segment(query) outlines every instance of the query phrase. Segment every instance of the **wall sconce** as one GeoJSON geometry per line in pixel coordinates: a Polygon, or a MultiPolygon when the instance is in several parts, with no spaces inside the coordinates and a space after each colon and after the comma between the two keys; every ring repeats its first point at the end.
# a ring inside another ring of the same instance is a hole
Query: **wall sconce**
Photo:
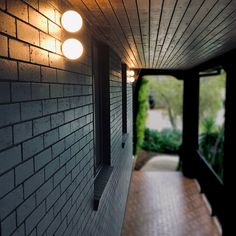
{"type": "Polygon", "coordinates": [[[133,83],[135,80],[135,78],[133,77],[128,77],[127,80],[128,83],[133,83]]]}
{"type": "Polygon", "coordinates": [[[130,83],[132,83],[136,80],[135,79],[134,77],[130,77],[129,79],[130,83]]]}
{"type": "Polygon", "coordinates": [[[135,74],[136,73],[132,70],[131,70],[127,71],[128,78],[129,77],[133,77],[135,74]]]}
{"type": "Polygon", "coordinates": [[[68,59],[75,60],[77,59],[82,55],[83,51],[83,46],[79,40],[71,38],[72,39],[67,39],[67,40],[63,42],[62,47],[62,52],[66,58],[67,57],[68,59]]]}
{"type": "Polygon", "coordinates": [[[61,18],[61,23],[64,29],[69,32],[73,33],[79,31],[82,27],[83,22],[82,18],[78,12],[71,10],[64,12],[61,18]]]}
{"type": "MultiPolygon", "coordinates": [[[[71,10],[64,12],[61,18],[61,23],[64,29],[69,32],[72,33],[74,33],[80,30],[83,24],[83,22],[82,18],[78,12],[71,10]]],[[[72,38],[65,40],[62,44],[62,52],[65,57],[71,60],[75,60],[79,58],[82,55],[83,51],[83,47],[82,43],[78,40],[73,38],[72,38]]]]}
{"type": "Polygon", "coordinates": [[[128,70],[127,73],[127,82],[129,83],[133,83],[135,80],[134,75],[135,77],[135,73],[134,70],[128,70]]]}

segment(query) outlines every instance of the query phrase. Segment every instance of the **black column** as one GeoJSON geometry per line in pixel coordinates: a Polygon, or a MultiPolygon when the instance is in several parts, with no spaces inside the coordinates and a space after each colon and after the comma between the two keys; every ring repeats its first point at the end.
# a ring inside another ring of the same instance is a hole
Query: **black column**
{"type": "Polygon", "coordinates": [[[224,189],[225,187],[224,196],[224,205],[226,206],[225,213],[225,219],[223,223],[223,229],[224,235],[231,235],[230,232],[235,229],[235,224],[230,216],[229,212],[234,212],[236,195],[234,190],[235,182],[235,174],[236,162],[235,157],[236,137],[235,139],[236,131],[236,89],[235,85],[236,79],[236,74],[235,65],[229,64],[224,67],[227,73],[226,80],[226,89],[225,112],[225,131],[224,154],[224,189]]]}
{"type": "Polygon", "coordinates": [[[236,72],[235,68],[230,67],[226,67],[226,71],[227,75],[226,80],[226,90],[225,111],[225,133],[224,154],[224,182],[227,183],[230,177],[230,174],[235,172],[235,157],[234,159],[236,143],[235,141],[236,129],[236,93],[235,83],[236,81],[236,72]]]}
{"type": "Polygon", "coordinates": [[[184,83],[183,106],[183,144],[181,149],[182,167],[183,174],[187,177],[192,178],[196,177],[197,164],[196,157],[196,152],[198,148],[198,137],[199,115],[199,78],[198,73],[194,72],[188,73],[184,76],[184,83]]]}

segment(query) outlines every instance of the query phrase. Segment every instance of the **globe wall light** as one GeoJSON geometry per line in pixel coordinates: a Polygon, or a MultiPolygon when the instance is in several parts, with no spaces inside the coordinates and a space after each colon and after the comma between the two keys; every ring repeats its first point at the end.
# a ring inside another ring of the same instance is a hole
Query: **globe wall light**
{"type": "Polygon", "coordinates": [[[134,77],[130,77],[130,81],[132,84],[135,80],[135,78],[134,77]]]}
{"type": "Polygon", "coordinates": [[[134,78],[135,74],[134,70],[128,70],[127,73],[127,82],[129,83],[133,83],[135,80],[135,76],[134,78]]]}
{"type": "Polygon", "coordinates": [[[73,33],[78,31],[82,28],[83,22],[82,18],[78,12],[71,10],[64,12],[61,18],[61,23],[64,29],[69,32],[73,33]]]}
{"type": "Polygon", "coordinates": [[[129,83],[133,83],[135,80],[135,78],[133,77],[127,77],[127,82],[129,83]]]}
{"type": "Polygon", "coordinates": [[[135,79],[133,76],[129,78],[130,83],[132,83],[136,80],[135,79]]]}
{"type": "Polygon", "coordinates": [[[72,60],[76,60],[77,59],[82,55],[83,51],[83,46],[80,41],[76,39],[71,38],[66,40],[65,40],[62,45],[62,52],[65,57],[72,60]]]}
{"type": "MultiPolygon", "coordinates": [[[[67,31],[71,33],[74,33],[80,30],[83,24],[83,22],[82,18],[78,12],[71,10],[64,12],[61,18],[61,23],[63,28],[67,31]]],[[[83,51],[83,46],[79,40],[72,38],[65,40],[62,44],[62,52],[65,57],[72,60],[76,60],[77,59],[82,55],[83,51]]]]}
{"type": "Polygon", "coordinates": [[[132,70],[129,71],[129,76],[132,77],[135,75],[135,72],[132,70]]]}

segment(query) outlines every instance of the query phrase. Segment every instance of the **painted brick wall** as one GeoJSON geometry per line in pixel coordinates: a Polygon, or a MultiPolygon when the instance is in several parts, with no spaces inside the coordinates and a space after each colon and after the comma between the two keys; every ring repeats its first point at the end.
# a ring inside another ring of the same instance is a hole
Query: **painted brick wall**
{"type": "Polygon", "coordinates": [[[128,130],[130,134],[124,149],[121,148],[122,133],[121,114],[122,108],[120,59],[111,51],[110,55],[111,121],[111,146],[111,158],[114,169],[112,176],[112,180],[105,193],[105,201],[101,202],[98,212],[93,211],[93,192],[94,184],[93,161],[94,144],[93,135],[93,107],[91,55],[91,38],[88,27],[83,27],[82,32],[77,35],[84,45],[84,54],[79,61],[73,62],[64,59],[60,50],[61,41],[69,36],[60,28],[60,15],[66,9],[71,8],[65,1],[27,0],[0,0],[0,223],[1,235],[112,235],[119,235],[122,223],[132,163],[131,157],[132,153],[131,137],[132,129],[132,89],[128,85],[128,130]]]}
{"type": "Polygon", "coordinates": [[[132,87],[128,84],[127,93],[128,97],[127,106],[128,112],[127,127],[128,137],[125,148],[121,148],[122,140],[122,91],[121,68],[121,62],[114,52],[110,50],[110,101],[111,123],[111,162],[114,167],[114,170],[111,177],[111,181],[105,192],[105,201],[102,201],[97,213],[89,212],[89,222],[85,228],[84,235],[102,235],[107,236],[116,235],[120,235],[124,214],[129,184],[131,175],[132,163],[132,91],[132,87]]]}

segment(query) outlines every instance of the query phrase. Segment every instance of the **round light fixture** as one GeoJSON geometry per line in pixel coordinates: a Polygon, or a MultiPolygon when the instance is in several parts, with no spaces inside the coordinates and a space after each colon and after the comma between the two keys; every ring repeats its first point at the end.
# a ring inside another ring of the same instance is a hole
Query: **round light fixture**
{"type": "Polygon", "coordinates": [[[75,60],[77,59],[82,55],[83,51],[83,46],[79,40],[71,38],[72,39],[67,39],[67,40],[63,42],[62,47],[62,52],[66,58],[67,57],[68,59],[75,60]]]}
{"type": "Polygon", "coordinates": [[[135,74],[136,73],[132,70],[131,71],[130,69],[129,74],[132,78],[135,74]]]}
{"type": "Polygon", "coordinates": [[[131,76],[129,80],[132,84],[135,80],[135,79],[132,75],[132,78],[131,76]]]}
{"type": "Polygon", "coordinates": [[[64,13],[61,18],[61,23],[64,29],[68,31],[69,32],[73,33],[79,31],[81,29],[83,22],[82,18],[78,12],[71,10],[69,10],[64,13]]]}
{"type": "Polygon", "coordinates": [[[136,73],[132,70],[128,70],[127,72],[127,76],[130,77],[134,76],[135,74],[136,73]]]}

